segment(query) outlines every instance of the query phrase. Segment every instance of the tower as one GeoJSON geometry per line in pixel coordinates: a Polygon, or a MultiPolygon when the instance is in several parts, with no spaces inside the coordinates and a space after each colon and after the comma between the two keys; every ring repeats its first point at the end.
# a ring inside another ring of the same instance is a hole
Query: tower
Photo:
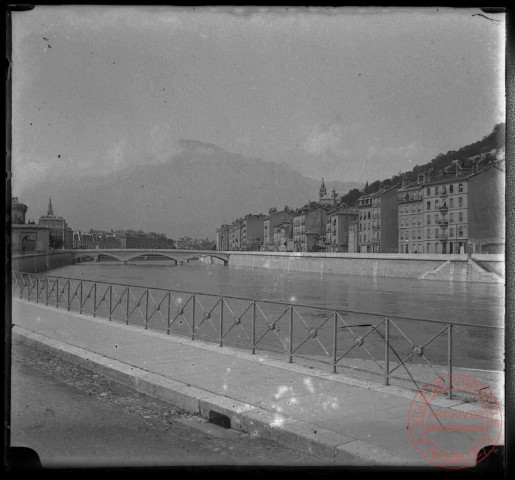
{"type": "Polygon", "coordinates": [[[49,198],[49,200],[47,216],[53,216],[53,210],[51,200],[51,198],[49,198]]]}
{"type": "Polygon", "coordinates": [[[327,195],[327,191],[326,188],[323,177],[319,192],[319,197],[321,198],[327,195]]]}

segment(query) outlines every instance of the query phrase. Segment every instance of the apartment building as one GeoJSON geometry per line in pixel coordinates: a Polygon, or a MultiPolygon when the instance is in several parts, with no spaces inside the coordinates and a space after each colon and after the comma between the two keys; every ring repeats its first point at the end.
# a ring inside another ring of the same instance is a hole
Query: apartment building
{"type": "Polygon", "coordinates": [[[241,231],[241,246],[243,250],[259,250],[263,242],[264,227],[265,215],[261,214],[256,215],[252,214],[248,214],[243,219],[241,231]]]}
{"type": "Polygon", "coordinates": [[[326,222],[326,211],[323,207],[319,206],[315,203],[304,207],[295,214],[293,218],[293,238],[295,251],[310,252],[317,250],[317,245],[320,241],[320,238],[325,236],[326,222]]]}
{"type": "Polygon", "coordinates": [[[229,232],[229,238],[230,246],[229,250],[237,251],[241,249],[241,235],[242,223],[243,223],[242,219],[237,219],[230,225],[229,232]]]}
{"type": "Polygon", "coordinates": [[[359,214],[357,208],[352,208],[342,207],[342,208],[331,210],[333,211],[327,213],[326,217],[327,221],[326,227],[325,246],[327,252],[349,252],[349,225],[358,219],[359,214]]]}
{"type": "Polygon", "coordinates": [[[264,222],[263,246],[262,250],[267,251],[277,251],[279,248],[279,243],[276,242],[274,232],[275,228],[286,222],[292,221],[293,215],[290,211],[285,210],[278,212],[276,208],[271,208],[268,215],[265,217],[264,222]]]}
{"type": "Polygon", "coordinates": [[[219,251],[225,251],[230,250],[230,226],[226,224],[222,224],[220,228],[217,229],[216,236],[216,249],[219,251]]]}
{"type": "Polygon", "coordinates": [[[403,253],[427,253],[452,254],[481,252],[496,253],[504,253],[504,162],[500,161],[482,168],[478,163],[471,168],[465,169],[456,162],[445,170],[436,172],[430,170],[418,176],[417,181],[407,185],[405,181],[397,193],[398,201],[398,223],[399,233],[398,252],[403,253]]]}
{"type": "Polygon", "coordinates": [[[398,233],[397,222],[398,218],[397,209],[397,193],[399,186],[388,187],[382,186],[377,192],[360,197],[357,201],[359,225],[358,248],[360,253],[390,253],[397,252],[397,237],[398,233]]]}

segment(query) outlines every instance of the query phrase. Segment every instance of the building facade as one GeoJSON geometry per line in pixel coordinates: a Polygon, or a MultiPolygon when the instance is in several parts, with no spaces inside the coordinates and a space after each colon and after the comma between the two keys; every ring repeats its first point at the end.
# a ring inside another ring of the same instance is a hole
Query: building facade
{"type": "Polygon", "coordinates": [[[47,226],[37,225],[34,223],[26,224],[25,216],[28,209],[26,205],[20,202],[17,197],[12,197],[11,202],[11,254],[33,253],[40,252],[47,252],[50,247],[50,236],[51,228],[47,226]]]}
{"type": "Polygon", "coordinates": [[[256,215],[248,214],[243,219],[241,231],[241,246],[243,250],[254,251],[258,251],[263,243],[264,227],[265,215],[261,214],[256,215]]]}
{"type": "Polygon", "coordinates": [[[293,218],[293,231],[294,251],[309,252],[316,251],[319,244],[326,233],[326,210],[320,206],[312,206],[307,206],[297,212],[293,218]]]}
{"type": "Polygon", "coordinates": [[[275,228],[287,222],[291,222],[293,215],[290,211],[285,210],[278,212],[276,208],[271,208],[269,211],[269,215],[264,218],[264,232],[263,251],[280,251],[280,243],[275,235],[275,228]]]}
{"type": "Polygon", "coordinates": [[[220,251],[225,251],[230,250],[230,225],[224,224],[217,230],[216,237],[216,249],[220,251]]]}
{"type": "Polygon", "coordinates": [[[349,252],[349,225],[358,219],[358,208],[347,208],[343,207],[327,213],[326,218],[327,218],[325,242],[327,252],[342,253],[349,252]]]}
{"type": "Polygon", "coordinates": [[[241,244],[241,238],[242,218],[234,221],[231,225],[229,229],[230,249],[234,251],[238,251],[242,249],[241,244]]]}
{"type": "Polygon", "coordinates": [[[59,216],[54,216],[51,200],[50,198],[49,201],[47,215],[40,217],[38,222],[40,226],[50,227],[50,246],[54,248],[73,248],[73,233],[72,229],[68,227],[64,218],[59,216]]]}

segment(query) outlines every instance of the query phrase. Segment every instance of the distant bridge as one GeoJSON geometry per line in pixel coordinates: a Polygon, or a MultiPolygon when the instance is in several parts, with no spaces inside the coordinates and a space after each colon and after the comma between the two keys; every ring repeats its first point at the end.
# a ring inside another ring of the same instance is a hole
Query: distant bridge
{"type": "Polygon", "coordinates": [[[107,259],[111,258],[125,263],[139,259],[142,257],[147,260],[162,260],[167,259],[175,261],[176,265],[182,263],[187,263],[191,260],[198,260],[202,257],[209,258],[212,264],[215,258],[223,261],[224,265],[228,265],[229,261],[230,253],[210,250],[188,250],[166,249],[72,249],[66,251],[72,254],[74,263],[79,262],[83,259],[90,258],[97,262],[100,258],[107,259]]]}

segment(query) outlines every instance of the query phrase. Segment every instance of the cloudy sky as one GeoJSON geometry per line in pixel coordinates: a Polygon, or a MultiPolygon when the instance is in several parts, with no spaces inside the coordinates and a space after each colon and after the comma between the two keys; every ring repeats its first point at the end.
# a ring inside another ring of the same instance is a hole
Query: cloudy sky
{"type": "Polygon", "coordinates": [[[181,139],[211,143],[232,152],[288,164],[307,176],[332,180],[365,182],[387,177],[431,160],[434,156],[479,140],[504,118],[504,55],[505,21],[504,14],[484,14],[475,9],[251,9],[199,9],[160,7],[37,7],[29,12],[13,12],[13,194],[19,194],[39,177],[96,174],[102,175],[135,164],[165,162],[181,149],[181,139]]]}

